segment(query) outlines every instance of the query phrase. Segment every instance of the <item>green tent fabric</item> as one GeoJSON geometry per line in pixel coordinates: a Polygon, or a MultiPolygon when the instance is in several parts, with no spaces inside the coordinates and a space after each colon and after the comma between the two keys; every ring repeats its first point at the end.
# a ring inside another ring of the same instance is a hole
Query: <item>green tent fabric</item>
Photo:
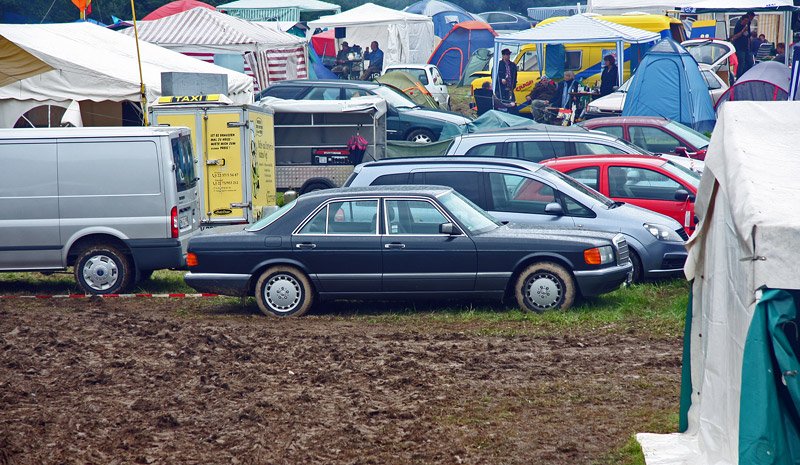
{"type": "Polygon", "coordinates": [[[442,132],[440,136],[440,140],[447,139],[466,133],[472,133],[482,131],[521,126],[530,126],[536,124],[531,119],[495,110],[490,110],[466,125],[459,126],[461,131],[455,128],[446,127],[442,132]]]}
{"type": "MultiPolygon", "coordinates": [[[[461,78],[457,86],[471,86],[473,80],[480,76],[472,76],[472,74],[481,71],[489,71],[489,65],[493,54],[491,49],[481,48],[473,52],[466,65],[461,78]]],[[[488,72],[486,76],[491,76],[488,72]]]]}
{"type": "Polygon", "coordinates": [[[411,75],[403,71],[391,71],[375,79],[379,82],[391,86],[407,95],[415,103],[420,106],[437,109],[439,104],[432,98],[429,92],[419,81],[414,79],[411,75]]]}
{"type": "Polygon", "coordinates": [[[444,156],[448,148],[452,141],[450,139],[431,143],[422,143],[403,141],[387,141],[386,152],[386,158],[399,158],[422,157],[427,157],[444,156]]]}
{"type": "Polygon", "coordinates": [[[800,291],[770,289],[763,292],[761,300],[756,306],[752,321],[745,342],[742,373],[739,442],[739,464],[800,464],[800,378],[800,319],[798,306],[800,302],[800,291]]]}

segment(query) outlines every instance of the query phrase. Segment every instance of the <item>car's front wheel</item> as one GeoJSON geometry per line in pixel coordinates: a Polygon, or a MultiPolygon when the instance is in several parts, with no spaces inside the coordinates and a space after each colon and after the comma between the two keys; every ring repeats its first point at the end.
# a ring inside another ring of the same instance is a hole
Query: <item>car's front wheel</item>
{"type": "Polygon", "coordinates": [[[255,290],[256,301],[261,312],[268,316],[288,317],[293,316],[302,316],[311,308],[314,298],[313,288],[307,276],[296,268],[285,266],[276,266],[268,269],[259,277],[255,290]]]}
{"type": "Polygon", "coordinates": [[[576,284],[571,274],[561,265],[551,262],[540,262],[530,265],[521,272],[515,284],[515,296],[520,309],[540,313],[546,310],[557,309],[566,310],[573,304],[576,294],[576,284]]]}
{"type": "Polygon", "coordinates": [[[408,134],[407,140],[412,142],[423,143],[430,143],[434,141],[435,137],[433,133],[429,130],[425,129],[415,129],[408,134]]]}

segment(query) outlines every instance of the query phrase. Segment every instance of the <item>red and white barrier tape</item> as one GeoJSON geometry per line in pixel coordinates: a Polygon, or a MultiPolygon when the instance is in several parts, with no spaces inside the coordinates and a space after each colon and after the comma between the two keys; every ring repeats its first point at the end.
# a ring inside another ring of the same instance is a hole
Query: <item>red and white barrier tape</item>
{"type": "Polygon", "coordinates": [[[210,293],[199,293],[193,294],[179,293],[159,294],[139,293],[137,294],[104,294],[100,295],[80,294],[46,295],[0,295],[0,299],[67,299],[100,298],[205,298],[218,297],[221,295],[210,293]]]}

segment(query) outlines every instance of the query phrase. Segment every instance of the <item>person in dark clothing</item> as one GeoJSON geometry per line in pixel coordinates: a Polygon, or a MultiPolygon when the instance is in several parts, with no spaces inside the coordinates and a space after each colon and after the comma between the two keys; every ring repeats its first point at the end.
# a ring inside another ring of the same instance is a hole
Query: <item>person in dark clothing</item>
{"type": "Polygon", "coordinates": [[[514,91],[517,80],[517,65],[510,61],[511,51],[508,49],[503,49],[501,53],[502,58],[498,67],[498,84],[496,87],[496,92],[501,100],[513,102],[515,100],[514,91]]]}
{"type": "Polygon", "coordinates": [[[550,116],[545,109],[556,94],[557,86],[548,76],[544,75],[534,87],[531,92],[526,98],[526,102],[516,107],[516,113],[527,106],[531,106],[531,115],[534,120],[541,123],[548,122],[550,116]]]}
{"type": "Polygon", "coordinates": [[[619,85],[619,81],[618,70],[615,57],[609,54],[604,57],[604,65],[601,77],[600,96],[606,96],[613,92],[619,85]]]}
{"type": "Polygon", "coordinates": [[[380,74],[383,69],[383,58],[384,56],[383,51],[379,49],[379,45],[377,41],[373,41],[370,46],[366,50],[364,54],[364,59],[370,60],[370,64],[368,68],[365,69],[360,78],[362,80],[366,80],[371,74],[376,73],[380,74]]]}
{"type": "Polygon", "coordinates": [[[577,102],[575,96],[570,94],[572,92],[576,92],[578,87],[578,82],[574,78],[574,74],[571,70],[564,73],[564,80],[558,83],[554,97],[551,99],[550,103],[552,107],[561,108],[571,108],[572,104],[577,102]]]}
{"type": "Polygon", "coordinates": [[[785,56],[785,44],[783,43],[778,43],[776,46],[776,52],[777,54],[773,60],[780,63],[784,63],[786,61],[785,56]]]}
{"type": "Polygon", "coordinates": [[[341,45],[341,50],[337,53],[335,61],[335,66],[330,70],[342,78],[349,78],[351,68],[348,56],[351,50],[349,46],[348,42],[344,41],[341,45]]]}
{"type": "Polygon", "coordinates": [[[751,20],[755,17],[755,13],[751,11],[741,17],[734,28],[734,32],[729,41],[733,44],[736,50],[736,54],[738,59],[737,78],[739,77],[752,67],[754,63],[754,58],[750,47],[751,43],[750,38],[751,33],[750,24],[751,20]]]}

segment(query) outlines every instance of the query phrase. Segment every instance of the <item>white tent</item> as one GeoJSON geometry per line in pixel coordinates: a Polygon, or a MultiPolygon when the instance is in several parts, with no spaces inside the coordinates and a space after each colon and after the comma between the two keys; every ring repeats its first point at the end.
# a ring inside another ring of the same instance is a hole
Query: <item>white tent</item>
{"type": "MultiPolygon", "coordinates": [[[[288,79],[304,79],[308,77],[307,64],[307,46],[303,39],[279,30],[264,28],[247,21],[205,8],[195,8],[152,21],[141,21],[138,26],[139,39],[206,61],[215,63],[215,56],[219,56],[219,64],[225,66],[221,56],[239,55],[233,64],[255,79],[256,91],[266,88],[273,82],[288,79]]],[[[132,37],[135,33],[132,27],[120,32],[132,37]]]]}
{"type": "Polygon", "coordinates": [[[684,356],[684,392],[681,409],[687,432],[667,435],[638,434],[648,464],[734,465],[759,463],[784,464],[800,462],[800,363],[797,358],[800,351],[798,304],[800,297],[800,220],[797,210],[800,193],[800,158],[796,155],[797,136],[790,128],[800,126],[800,108],[793,102],[728,102],[723,106],[711,140],[696,203],[700,225],[688,243],[689,255],[685,268],[687,278],[693,280],[691,316],[684,356]]]}
{"type": "MultiPolygon", "coordinates": [[[[16,25],[0,24],[0,38],[5,42],[13,43],[34,59],[49,66],[52,70],[0,87],[0,127],[10,127],[26,111],[43,104],[51,104],[66,107],[73,101],[90,102],[140,102],[140,82],[136,48],[134,39],[90,23],[70,23],[65,24],[16,25]]],[[[253,81],[247,75],[209,64],[145,42],[141,42],[142,70],[148,102],[153,102],[161,93],[161,72],[178,72],[226,74],[228,81],[228,95],[235,103],[250,103],[253,98],[253,81]]],[[[121,111],[114,105],[116,109],[110,121],[121,120],[121,111]]],[[[16,59],[12,56],[0,59],[0,69],[5,69],[4,59],[16,59]]],[[[94,120],[84,113],[84,123],[94,120]]],[[[104,120],[102,124],[114,124],[104,120]]]]}
{"type": "Polygon", "coordinates": [[[336,15],[326,16],[308,23],[309,31],[319,28],[345,28],[345,38],[351,45],[356,44],[366,47],[373,41],[377,41],[384,54],[384,68],[393,63],[427,63],[435,44],[434,27],[430,17],[403,12],[369,3],[360,6],[336,15]]]}
{"type": "Polygon", "coordinates": [[[217,6],[217,10],[236,17],[252,21],[288,21],[297,22],[315,18],[319,14],[327,12],[334,13],[340,12],[340,5],[316,0],[293,0],[289,3],[285,0],[239,0],[217,6]],[[313,16],[308,19],[308,15],[313,16]]]}
{"type": "MultiPolygon", "coordinates": [[[[616,57],[624,57],[623,51],[624,43],[637,44],[653,42],[660,39],[660,34],[606,21],[592,15],[578,14],[543,25],[513,33],[499,36],[495,38],[494,55],[499,60],[501,48],[511,45],[540,44],[591,43],[611,42],[616,44],[616,57]]],[[[544,63],[543,54],[544,47],[538,46],[537,50],[539,66],[544,63]]],[[[618,66],[619,82],[624,82],[623,74],[624,66],[618,66]]],[[[494,65],[492,69],[492,82],[497,82],[496,77],[498,66],[494,65]]]]}
{"type": "Polygon", "coordinates": [[[631,12],[642,12],[656,14],[663,14],[669,11],[683,11],[689,13],[699,12],[703,13],[717,11],[723,12],[728,11],[734,12],[739,11],[781,11],[794,8],[792,0],[705,0],[678,0],[670,2],[669,0],[589,0],[587,10],[592,13],[609,14],[619,14],[631,12]]]}

